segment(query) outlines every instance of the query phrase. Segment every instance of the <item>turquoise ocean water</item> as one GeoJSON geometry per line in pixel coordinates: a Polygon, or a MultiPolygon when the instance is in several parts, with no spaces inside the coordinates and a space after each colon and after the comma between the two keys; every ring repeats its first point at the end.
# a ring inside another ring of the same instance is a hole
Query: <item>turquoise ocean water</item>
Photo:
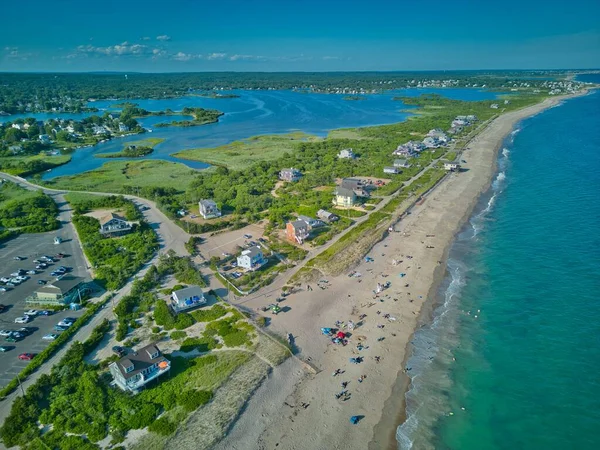
{"type": "Polygon", "coordinates": [[[583,97],[574,99],[524,121],[506,141],[498,162],[499,171],[490,190],[481,200],[478,208],[453,245],[448,264],[449,275],[440,291],[440,305],[435,312],[433,321],[415,334],[409,366],[413,377],[412,389],[407,393],[407,421],[397,429],[398,448],[471,450],[494,449],[600,449],[600,92],[583,97]]]}

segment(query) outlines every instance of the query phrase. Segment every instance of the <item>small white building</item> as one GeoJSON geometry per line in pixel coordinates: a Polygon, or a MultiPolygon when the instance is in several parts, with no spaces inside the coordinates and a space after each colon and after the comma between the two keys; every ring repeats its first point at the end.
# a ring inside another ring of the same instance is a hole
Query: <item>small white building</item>
{"type": "Polygon", "coordinates": [[[399,168],[395,167],[384,167],[383,172],[389,174],[396,174],[400,173],[400,172],[399,168]]]}
{"type": "Polygon", "coordinates": [[[129,131],[129,127],[126,125],[122,123],[120,123],[119,126],[119,132],[125,132],[129,131]]]}
{"type": "Polygon", "coordinates": [[[344,149],[339,152],[338,157],[340,159],[353,159],[357,156],[354,153],[352,148],[346,148],[348,149],[344,149]]]}
{"type": "Polygon", "coordinates": [[[444,169],[448,171],[456,171],[460,169],[460,164],[455,162],[444,162],[444,169]]]}
{"type": "Polygon", "coordinates": [[[210,199],[204,199],[199,201],[199,211],[204,219],[208,219],[220,217],[222,214],[220,210],[214,201],[210,199]]]}
{"type": "Polygon", "coordinates": [[[249,271],[254,271],[259,269],[267,263],[261,250],[258,246],[254,246],[241,252],[240,256],[237,257],[237,262],[238,266],[245,269],[249,271]]]}
{"type": "Polygon", "coordinates": [[[497,104],[492,104],[491,103],[490,108],[494,109],[498,109],[499,107],[499,105],[497,104]]]}
{"type": "Polygon", "coordinates": [[[206,302],[202,289],[198,286],[189,286],[189,287],[173,291],[171,297],[171,306],[175,312],[179,312],[205,304],[206,302]]]}

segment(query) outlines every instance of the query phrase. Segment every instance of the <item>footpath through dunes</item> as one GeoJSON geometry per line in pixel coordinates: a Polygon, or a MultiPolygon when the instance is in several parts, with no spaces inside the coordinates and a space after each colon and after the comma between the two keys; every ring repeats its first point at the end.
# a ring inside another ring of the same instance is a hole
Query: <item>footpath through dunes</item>
{"type": "Polygon", "coordinates": [[[557,97],[533,106],[505,114],[496,119],[477,137],[462,154],[466,170],[450,176],[431,192],[423,204],[414,206],[412,213],[396,225],[396,230],[374,246],[369,253],[374,261],[360,263],[355,269],[362,276],[350,278],[346,275],[329,278],[289,297],[285,303],[289,310],[272,321],[272,328],[281,333],[293,333],[301,358],[308,360],[321,371],[317,375],[306,374],[300,379],[290,375],[293,371],[275,371],[272,377],[288,377],[272,383],[281,392],[291,392],[281,404],[274,406],[265,394],[258,395],[251,399],[244,413],[219,448],[272,448],[285,449],[318,448],[336,449],[395,448],[395,428],[403,418],[404,396],[397,393],[406,390],[409,380],[403,371],[408,343],[420,320],[425,320],[431,309],[434,295],[444,275],[446,257],[453,238],[470,214],[480,194],[488,188],[494,172],[497,152],[503,140],[520,120],[559,103],[565,97],[557,97]],[[356,325],[347,347],[334,345],[320,331],[320,327],[332,327],[338,321],[352,320],[356,325]],[[389,282],[391,286],[376,297],[373,292],[377,284],[389,282]],[[347,401],[334,396],[343,390],[349,391],[347,401]],[[358,426],[350,424],[350,416],[361,416],[358,426]],[[361,364],[350,364],[349,358],[363,357],[361,364]],[[261,435],[257,441],[248,441],[243,437],[261,435]],[[331,376],[336,369],[345,370],[340,376],[331,376]],[[344,390],[341,385],[342,381],[349,383],[344,390]],[[357,381],[362,375],[366,375],[362,382],[357,381]],[[356,347],[360,340],[363,349],[356,347]]]}

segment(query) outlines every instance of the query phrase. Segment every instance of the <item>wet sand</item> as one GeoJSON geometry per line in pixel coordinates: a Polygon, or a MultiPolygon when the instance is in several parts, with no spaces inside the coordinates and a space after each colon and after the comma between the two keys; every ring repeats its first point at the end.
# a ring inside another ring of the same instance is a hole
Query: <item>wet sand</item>
{"type": "MultiPolygon", "coordinates": [[[[451,174],[430,193],[421,205],[415,205],[408,216],[396,224],[395,231],[389,234],[370,251],[373,262],[362,261],[355,269],[361,277],[340,276],[328,279],[327,283],[311,284],[312,290],[304,289],[285,300],[285,312],[273,317],[271,326],[276,332],[293,334],[302,359],[309,361],[317,370],[316,374],[301,370],[301,364],[293,360],[275,371],[248,403],[245,410],[219,448],[242,449],[394,449],[396,426],[403,420],[404,394],[410,381],[404,372],[408,346],[414,332],[430,315],[439,286],[445,274],[445,261],[455,236],[470,215],[480,195],[487,190],[496,169],[497,154],[504,139],[519,121],[557,104],[566,97],[555,97],[533,106],[505,114],[495,120],[470,143],[460,158],[467,161],[464,171],[451,174]],[[320,332],[321,327],[334,327],[337,320],[357,323],[347,346],[336,345],[320,332]],[[342,381],[348,381],[348,400],[336,399],[334,395],[342,390],[342,381]],[[375,298],[373,291],[379,282],[391,285],[375,298]],[[352,415],[362,416],[358,425],[352,425],[349,420],[352,415]],[[363,357],[360,365],[348,362],[351,357],[363,357]],[[344,369],[343,375],[331,376],[336,369],[344,369]],[[357,382],[361,375],[367,375],[362,383],[357,382]],[[357,349],[358,341],[363,343],[363,350],[357,349]]],[[[255,308],[268,302],[268,297],[245,299],[245,306],[255,308]]]]}

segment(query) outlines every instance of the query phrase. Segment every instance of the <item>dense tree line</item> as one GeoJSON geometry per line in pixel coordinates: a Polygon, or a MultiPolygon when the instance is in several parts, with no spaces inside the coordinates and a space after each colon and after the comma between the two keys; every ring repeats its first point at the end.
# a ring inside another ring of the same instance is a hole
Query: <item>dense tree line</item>
{"type": "Polygon", "coordinates": [[[0,187],[0,227],[5,228],[16,228],[19,232],[34,233],[56,230],[60,227],[60,223],[56,218],[59,212],[58,208],[55,202],[48,196],[39,191],[32,197],[21,199],[16,198],[2,203],[3,190],[10,189],[13,184],[5,181],[0,187]]]}

